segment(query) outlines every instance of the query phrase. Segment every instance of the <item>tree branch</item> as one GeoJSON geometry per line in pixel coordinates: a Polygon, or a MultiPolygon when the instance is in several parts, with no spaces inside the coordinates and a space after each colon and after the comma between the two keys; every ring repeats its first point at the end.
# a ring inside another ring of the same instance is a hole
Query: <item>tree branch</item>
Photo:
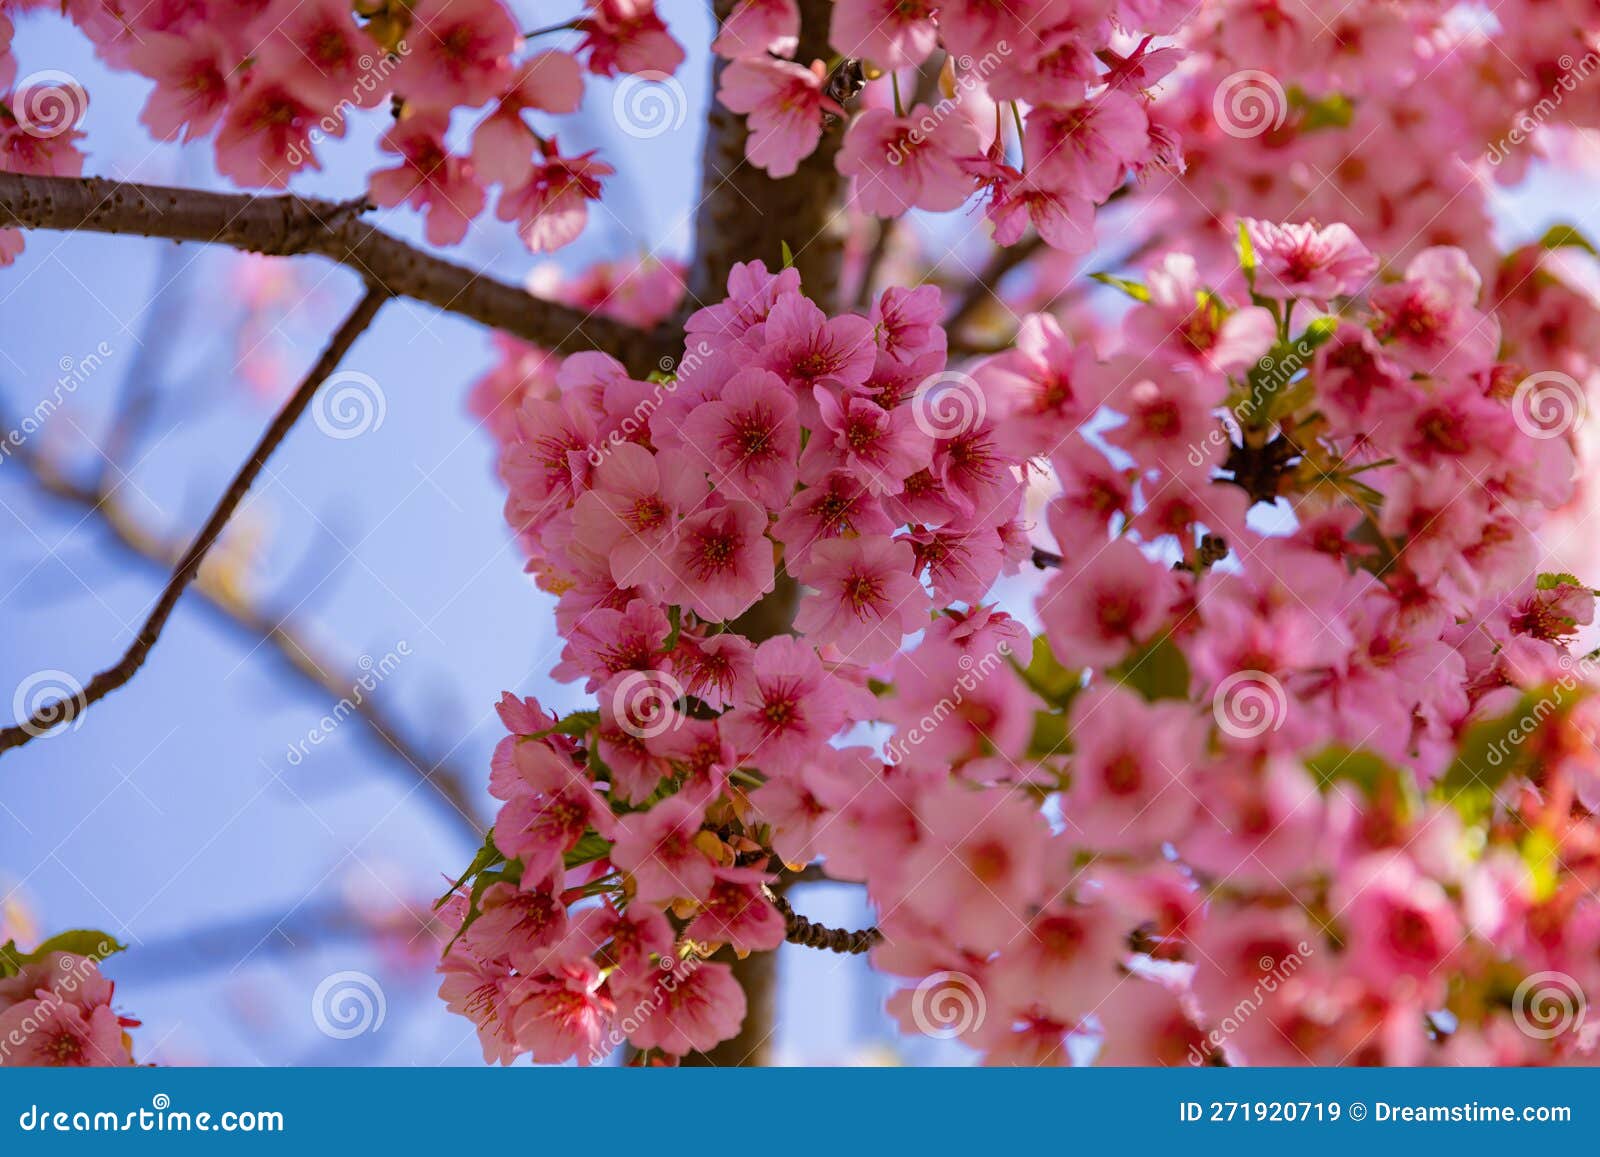
{"type": "MultiPolygon", "coordinates": [[[[202,569],[195,582],[195,592],[217,617],[253,645],[270,646],[289,669],[320,693],[341,701],[349,696],[359,677],[330,657],[293,619],[276,615],[245,596],[235,586],[202,569]]],[[[144,525],[109,488],[99,489],[74,483],[59,466],[24,444],[12,453],[43,493],[74,505],[105,527],[117,544],[132,557],[169,572],[182,558],[182,546],[144,525]]],[[[487,824],[468,785],[471,779],[459,769],[431,759],[409,740],[380,702],[364,695],[353,711],[385,748],[390,763],[408,779],[420,779],[437,793],[440,810],[470,843],[480,843],[487,824]]]]}
{"type": "Polygon", "coordinates": [[[0,172],[0,227],[130,234],[222,245],[271,256],[318,255],[344,265],[391,296],[410,298],[468,318],[561,354],[594,349],[613,354],[641,378],[682,341],[667,330],[652,333],[535,297],[522,289],[426,253],[364,221],[365,201],[333,202],[290,195],[254,196],[129,183],[97,178],[35,176],[0,172]]]}
{"type": "MultiPolygon", "coordinates": [[[[702,165],[701,199],[696,216],[694,257],[689,274],[689,307],[723,298],[730,269],[736,262],[761,259],[774,271],[780,264],[782,243],[790,247],[806,293],[828,311],[834,309],[840,278],[844,225],[840,206],[845,185],[834,164],[842,139],[841,125],[826,129],[816,150],[787,178],[775,179],[746,161],[747,119],[730,111],[713,97],[708,114],[702,165]]],[[[800,0],[801,24],[796,60],[803,64],[832,57],[827,39],[832,0],[800,0]]],[[[731,14],[735,0],[712,0],[718,25],[731,14]]],[[[711,83],[714,94],[728,61],[714,57],[711,83]]]]}
{"type": "Polygon", "coordinates": [[[38,735],[76,718],[90,705],[127,683],[142,665],[158,639],[179,598],[198,573],[200,565],[263,468],[267,459],[287,435],[321,386],[389,297],[385,290],[370,286],[338,329],[315,364],[259,440],[180,561],[131,646],[115,665],[98,673],[79,694],[40,706],[29,718],[0,732],[0,753],[26,744],[38,735]]]}
{"type": "Polygon", "coordinates": [[[786,941],[798,945],[852,955],[868,952],[883,940],[882,932],[876,928],[854,931],[823,926],[795,913],[785,897],[780,892],[772,892],[771,898],[774,905],[784,917],[786,924],[786,941]]]}

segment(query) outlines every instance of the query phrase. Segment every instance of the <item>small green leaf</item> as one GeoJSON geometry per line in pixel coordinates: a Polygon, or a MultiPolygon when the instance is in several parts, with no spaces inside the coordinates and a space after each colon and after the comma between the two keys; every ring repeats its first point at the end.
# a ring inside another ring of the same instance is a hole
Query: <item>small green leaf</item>
{"type": "Polygon", "coordinates": [[[1189,666],[1183,653],[1168,635],[1163,635],[1141,649],[1113,673],[1122,683],[1137,690],[1147,701],[1187,698],[1191,679],[1189,666]]]}
{"type": "Polygon", "coordinates": [[[665,652],[672,652],[676,647],[681,633],[681,607],[674,605],[668,609],[668,616],[670,627],[670,631],[663,648],[665,652]]]}
{"type": "Polygon", "coordinates": [[[1038,759],[1069,754],[1070,749],[1068,742],[1067,721],[1064,713],[1038,710],[1035,714],[1035,724],[1027,752],[1029,758],[1038,759]]]}
{"type": "Polygon", "coordinates": [[[505,856],[495,846],[492,828],[486,833],[484,843],[465,872],[454,882],[448,891],[435,902],[434,908],[437,909],[447,902],[466,882],[485,870],[505,860],[505,856]]]}
{"type": "Polygon", "coordinates": [[[786,241],[780,240],[780,249],[783,269],[788,269],[794,266],[794,256],[790,247],[786,241]]]}
{"type": "Polygon", "coordinates": [[[1134,300],[1143,303],[1147,303],[1152,299],[1149,290],[1138,282],[1103,272],[1093,272],[1088,275],[1093,280],[1118,289],[1134,300]]]}
{"type": "Polygon", "coordinates": [[[1563,248],[1578,248],[1592,255],[1600,256],[1594,244],[1575,226],[1568,224],[1558,224],[1551,227],[1540,240],[1541,247],[1548,250],[1555,250],[1563,248]]]}
{"type": "Polygon", "coordinates": [[[1541,591],[1548,591],[1564,586],[1582,588],[1584,584],[1574,575],[1563,572],[1546,572],[1538,574],[1536,582],[1537,589],[1541,591]]]}
{"type": "Polygon", "coordinates": [[[1025,669],[1013,659],[1012,664],[1027,684],[1044,700],[1058,707],[1065,707],[1082,684],[1081,672],[1064,666],[1054,655],[1047,640],[1042,635],[1034,637],[1031,660],[1025,669]]]}
{"type": "Polygon", "coordinates": [[[573,737],[581,737],[600,724],[600,714],[598,710],[587,710],[572,713],[560,720],[552,727],[540,732],[528,738],[539,739],[555,734],[573,737]]]}
{"type": "Polygon", "coordinates": [[[587,831],[565,855],[565,866],[570,869],[603,859],[611,852],[612,844],[596,832],[587,831]]]}
{"type": "Polygon", "coordinates": [[[1245,220],[1240,218],[1237,228],[1239,257],[1241,269],[1253,294],[1258,263],[1245,220]]]}
{"type": "Polygon", "coordinates": [[[22,953],[14,941],[9,941],[0,947],[0,977],[16,976],[26,965],[41,961],[53,953],[61,952],[101,961],[112,955],[126,950],[126,946],[105,932],[91,929],[77,929],[62,932],[40,943],[31,953],[22,953]]]}
{"type": "Polygon", "coordinates": [[[1331,747],[1305,761],[1305,766],[1316,778],[1319,788],[1325,791],[1336,783],[1349,782],[1359,787],[1368,796],[1373,796],[1384,782],[1398,777],[1399,773],[1387,760],[1365,748],[1352,750],[1340,747],[1331,747]]]}
{"type": "Polygon", "coordinates": [[[1305,110],[1299,124],[1300,132],[1309,132],[1330,128],[1348,128],[1352,122],[1354,111],[1353,103],[1341,93],[1330,93],[1312,102],[1297,91],[1295,103],[1305,110]]]}
{"type": "Polygon", "coordinates": [[[1473,722],[1464,731],[1454,760],[1439,782],[1438,790],[1444,797],[1476,815],[1486,811],[1495,792],[1508,777],[1526,766],[1532,754],[1528,740],[1550,718],[1560,711],[1564,694],[1560,688],[1535,688],[1525,693],[1515,708],[1501,716],[1473,722]]]}

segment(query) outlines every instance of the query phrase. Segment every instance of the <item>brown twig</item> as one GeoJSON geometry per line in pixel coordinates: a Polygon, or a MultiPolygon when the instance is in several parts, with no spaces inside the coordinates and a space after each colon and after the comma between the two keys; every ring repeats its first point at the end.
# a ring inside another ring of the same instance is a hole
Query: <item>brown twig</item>
{"type": "Polygon", "coordinates": [[[38,707],[30,717],[0,732],[0,753],[26,744],[38,735],[73,720],[91,704],[126,684],[144,663],[186,587],[194,580],[204,559],[263,468],[268,457],[285,438],[320,387],[391,295],[384,289],[370,286],[337,330],[315,364],[268,427],[179,562],[134,641],[117,663],[95,675],[80,693],[38,707]]]}
{"type": "Polygon", "coordinates": [[[352,268],[367,282],[397,297],[407,297],[468,318],[562,354],[591,349],[611,353],[642,377],[682,342],[665,330],[653,333],[532,296],[524,290],[419,250],[363,220],[365,201],[333,202],[290,195],[266,196],[228,194],[89,178],[72,178],[0,173],[0,227],[131,234],[221,245],[272,256],[316,254],[352,268]]]}
{"type": "MultiPolygon", "coordinates": [[[[270,646],[290,669],[318,691],[342,702],[357,684],[357,676],[334,659],[292,618],[275,615],[203,567],[195,582],[195,593],[215,615],[253,645],[270,646]]],[[[106,528],[118,546],[134,558],[168,572],[180,561],[184,547],[144,525],[109,488],[99,489],[72,482],[65,471],[26,444],[13,450],[13,456],[44,494],[75,505],[106,528]]],[[[354,704],[354,712],[394,758],[390,761],[407,776],[423,781],[439,795],[445,814],[473,844],[480,843],[485,827],[466,774],[444,762],[434,762],[410,741],[380,702],[367,695],[354,704]]]]}
{"type": "Polygon", "coordinates": [[[986,265],[973,279],[944,323],[944,328],[952,334],[973,317],[993,293],[1004,277],[1043,249],[1043,241],[1036,233],[1011,246],[997,249],[992,253],[986,265]]]}
{"type": "Polygon", "coordinates": [[[796,913],[782,894],[775,892],[771,894],[772,902],[786,921],[786,942],[843,954],[855,955],[867,952],[883,941],[883,934],[876,928],[857,930],[836,929],[818,924],[796,913]]]}

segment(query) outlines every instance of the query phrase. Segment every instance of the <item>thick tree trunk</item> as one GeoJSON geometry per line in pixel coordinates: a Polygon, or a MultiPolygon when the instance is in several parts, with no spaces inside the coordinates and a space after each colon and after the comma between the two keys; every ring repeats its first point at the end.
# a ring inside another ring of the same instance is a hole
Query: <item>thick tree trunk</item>
{"type": "MultiPolygon", "coordinates": [[[[839,284],[845,222],[841,209],[845,182],[833,167],[844,129],[838,122],[827,128],[816,151],[802,162],[793,177],[775,180],[746,161],[744,154],[747,136],[745,119],[712,100],[703,159],[702,198],[696,217],[697,254],[690,281],[691,308],[725,297],[728,274],[735,262],[762,259],[771,270],[781,266],[783,245],[789,246],[807,294],[828,310],[835,306],[839,284]]],[[[803,65],[832,58],[826,37],[832,5],[831,0],[800,0],[802,24],[796,60],[803,65]]],[[[713,0],[718,24],[731,12],[735,0],[713,0]]],[[[728,63],[717,57],[713,67],[714,89],[728,63]]]]}

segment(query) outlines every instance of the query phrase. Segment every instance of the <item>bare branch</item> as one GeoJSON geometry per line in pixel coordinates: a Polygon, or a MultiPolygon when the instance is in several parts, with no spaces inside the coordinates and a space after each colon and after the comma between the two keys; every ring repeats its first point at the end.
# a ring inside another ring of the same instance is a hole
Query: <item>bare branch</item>
{"type": "Polygon", "coordinates": [[[321,356],[268,427],[183,556],[131,646],[116,664],[98,673],[78,695],[40,706],[28,719],[0,732],[0,753],[21,746],[53,727],[72,720],[90,705],[127,683],[142,665],[158,639],[179,598],[198,573],[200,565],[277,446],[282,442],[319,388],[390,296],[385,290],[370,286],[326,346],[321,356]]]}
{"type": "Polygon", "coordinates": [[[392,296],[410,298],[471,319],[562,354],[591,349],[613,354],[641,378],[682,341],[665,332],[653,333],[531,296],[527,291],[421,251],[364,221],[365,201],[332,202],[289,195],[259,196],[220,193],[113,181],[0,173],[0,227],[130,234],[223,245],[272,256],[315,254],[345,265],[392,296]]]}
{"type": "MultiPolygon", "coordinates": [[[[337,661],[292,618],[279,616],[256,603],[233,585],[203,567],[195,582],[195,591],[205,605],[252,646],[266,645],[307,685],[337,701],[348,697],[359,676],[337,661]]],[[[182,558],[183,546],[143,524],[111,489],[98,489],[74,483],[61,468],[24,443],[12,453],[44,494],[72,504],[105,527],[121,550],[147,564],[170,572],[182,558]]],[[[472,843],[480,842],[486,826],[464,772],[441,761],[433,761],[406,737],[381,701],[365,695],[354,706],[355,714],[384,746],[388,765],[410,780],[420,780],[436,791],[441,813],[472,843]]]]}
{"type": "Polygon", "coordinates": [[[797,945],[852,955],[864,954],[883,941],[883,935],[876,927],[857,931],[833,928],[817,924],[796,913],[781,892],[772,892],[771,898],[774,905],[783,916],[786,923],[786,940],[797,945]]]}
{"type": "Polygon", "coordinates": [[[972,280],[944,323],[945,329],[953,335],[960,327],[973,318],[988,300],[994,295],[999,283],[1004,277],[1043,249],[1043,241],[1036,233],[1011,246],[995,249],[985,267],[972,280]]]}

